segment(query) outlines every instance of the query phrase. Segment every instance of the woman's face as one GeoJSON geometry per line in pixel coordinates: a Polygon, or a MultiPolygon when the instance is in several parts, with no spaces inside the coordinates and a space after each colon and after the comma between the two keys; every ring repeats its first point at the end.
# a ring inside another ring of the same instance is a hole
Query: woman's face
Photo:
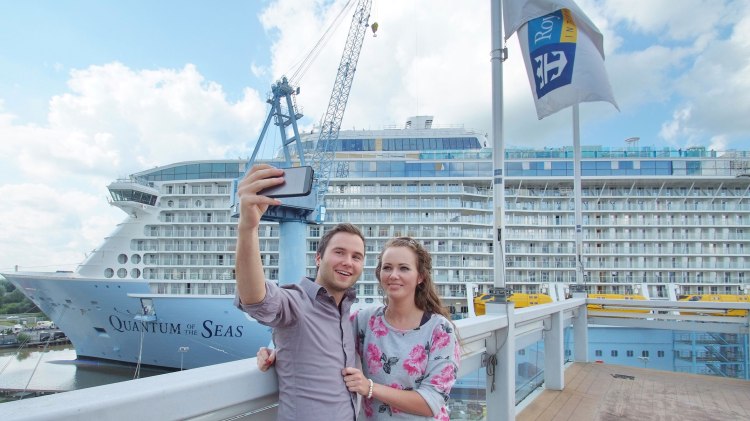
{"type": "Polygon", "coordinates": [[[419,274],[416,254],[410,248],[404,247],[389,247],[383,254],[381,261],[380,284],[389,300],[405,300],[409,299],[413,302],[417,285],[423,281],[419,274]]]}

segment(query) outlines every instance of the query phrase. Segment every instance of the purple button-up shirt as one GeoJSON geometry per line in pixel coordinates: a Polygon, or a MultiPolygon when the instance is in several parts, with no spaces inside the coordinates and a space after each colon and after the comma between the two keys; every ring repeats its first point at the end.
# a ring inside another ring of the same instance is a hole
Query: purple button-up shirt
{"type": "Polygon", "coordinates": [[[273,328],[273,338],[276,348],[276,369],[279,385],[279,403],[278,420],[300,421],[305,420],[355,420],[356,395],[348,392],[341,373],[343,367],[355,367],[355,340],[349,313],[356,293],[352,287],[345,293],[340,310],[334,300],[323,287],[308,278],[303,278],[299,283],[280,287],[266,280],[266,295],[260,303],[245,305],[235,296],[235,305],[263,324],[273,328]]]}

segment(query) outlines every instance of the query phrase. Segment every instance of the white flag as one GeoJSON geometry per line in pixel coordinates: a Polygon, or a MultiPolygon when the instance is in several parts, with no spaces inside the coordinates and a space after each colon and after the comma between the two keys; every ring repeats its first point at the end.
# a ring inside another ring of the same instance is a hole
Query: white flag
{"type": "Polygon", "coordinates": [[[541,119],[564,108],[581,102],[598,101],[606,101],[611,103],[618,109],[604,68],[603,37],[596,27],[572,0],[535,0],[517,1],[509,0],[504,3],[504,18],[506,39],[517,31],[535,101],[538,119],[541,119]]]}

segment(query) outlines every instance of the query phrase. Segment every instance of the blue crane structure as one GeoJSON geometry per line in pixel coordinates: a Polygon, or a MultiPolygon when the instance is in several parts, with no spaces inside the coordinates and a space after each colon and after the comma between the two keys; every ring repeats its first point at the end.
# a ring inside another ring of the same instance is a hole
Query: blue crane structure
{"type": "MultiPolygon", "coordinates": [[[[319,137],[315,145],[310,165],[314,168],[314,179],[311,193],[307,196],[282,198],[282,205],[270,207],[261,219],[268,221],[275,221],[279,223],[279,282],[296,282],[306,275],[306,227],[310,224],[322,224],[325,220],[325,197],[334,165],[335,151],[334,145],[338,137],[365,35],[369,26],[368,21],[373,0],[359,0],[355,9],[327,109],[320,128],[319,137]]],[[[286,167],[293,167],[292,155],[297,157],[299,165],[306,165],[304,149],[300,137],[297,121],[303,116],[297,108],[295,97],[300,91],[299,87],[294,87],[285,76],[272,85],[270,96],[267,100],[271,107],[260,135],[246,168],[246,174],[255,163],[259,150],[272,121],[279,129],[282,141],[282,150],[286,167]],[[292,135],[288,137],[287,130],[291,125],[292,135]],[[293,144],[295,149],[290,151],[293,144]]],[[[238,178],[233,184],[232,207],[233,215],[237,217],[239,210],[237,191],[238,178]]]]}

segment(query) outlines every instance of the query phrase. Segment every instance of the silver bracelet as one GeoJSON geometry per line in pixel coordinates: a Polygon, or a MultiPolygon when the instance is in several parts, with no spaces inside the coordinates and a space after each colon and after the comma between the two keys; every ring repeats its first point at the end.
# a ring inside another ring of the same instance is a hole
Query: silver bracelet
{"type": "Polygon", "coordinates": [[[371,399],[373,394],[373,383],[372,379],[368,379],[369,383],[369,390],[367,395],[367,399],[371,399]]]}

